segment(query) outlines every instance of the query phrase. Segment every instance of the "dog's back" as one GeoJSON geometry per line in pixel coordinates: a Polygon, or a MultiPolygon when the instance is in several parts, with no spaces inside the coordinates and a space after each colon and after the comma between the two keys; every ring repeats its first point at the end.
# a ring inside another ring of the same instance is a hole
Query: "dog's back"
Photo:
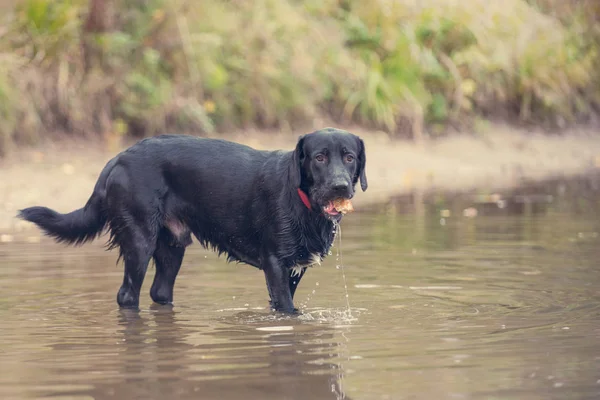
{"type": "MultiPolygon", "coordinates": [[[[276,179],[276,176],[261,176],[262,166],[273,152],[255,150],[247,146],[223,140],[199,138],[185,135],[163,135],[142,140],[109,161],[101,173],[90,198],[84,207],[64,215],[45,207],[31,207],[20,211],[19,217],[37,224],[47,234],[60,242],[79,245],[96,238],[108,224],[111,232],[111,245],[116,248],[127,221],[136,219],[136,214],[142,214],[170,230],[174,241],[181,245],[190,244],[190,232],[194,233],[205,246],[210,245],[221,252],[227,252],[234,257],[253,262],[240,254],[255,252],[256,242],[247,247],[239,238],[248,236],[246,231],[252,229],[252,225],[267,215],[242,211],[258,208],[255,204],[260,193],[257,189],[265,179],[276,179]],[[247,197],[246,193],[257,193],[247,197]],[[240,246],[248,249],[235,249],[240,246]]],[[[267,207],[268,199],[262,198],[260,205],[267,207]]],[[[285,153],[279,152],[283,158],[285,153]]]]}

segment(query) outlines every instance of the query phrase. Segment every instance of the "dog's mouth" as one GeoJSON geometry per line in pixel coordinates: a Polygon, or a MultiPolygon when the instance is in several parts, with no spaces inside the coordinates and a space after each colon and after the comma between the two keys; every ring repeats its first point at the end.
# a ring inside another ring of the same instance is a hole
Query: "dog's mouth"
{"type": "Polygon", "coordinates": [[[323,212],[327,215],[332,216],[336,216],[340,215],[340,212],[336,210],[334,206],[332,201],[330,201],[327,205],[323,207],[323,212]]]}
{"type": "Polygon", "coordinates": [[[334,217],[344,215],[354,211],[352,204],[350,199],[344,198],[337,198],[332,200],[331,200],[323,207],[323,211],[325,215],[334,217]]]}

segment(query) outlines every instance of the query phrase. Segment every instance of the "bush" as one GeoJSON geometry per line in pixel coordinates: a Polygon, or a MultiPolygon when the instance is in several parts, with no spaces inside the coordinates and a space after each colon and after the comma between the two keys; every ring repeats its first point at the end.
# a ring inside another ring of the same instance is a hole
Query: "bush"
{"type": "Polygon", "coordinates": [[[0,78],[0,153],[13,142],[34,143],[44,132],[61,131],[79,135],[152,135],[167,130],[206,133],[239,127],[291,127],[324,114],[342,123],[357,122],[395,134],[404,131],[418,137],[426,125],[435,133],[449,124],[460,125],[475,118],[501,114],[524,122],[562,124],[577,122],[594,113],[600,103],[600,57],[599,6],[595,1],[507,0],[503,2],[430,0],[418,2],[394,0],[361,1],[357,0],[257,0],[253,1],[221,0],[189,1],[143,0],[21,0],[7,20],[0,41],[0,67],[8,73],[0,78]]]}
{"type": "Polygon", "coordinates": [[[430,123],[454,121],[478,114],[490,115],[500,109],[516,115],[523,121],[532,122],[575,120],[590,113],[593,105],[598,103],[598,84],[590,85],[597,75],[594,71],[598,61],[598,41],[591,45],[577,28],[585,25],[580,22],[567,26],[520,0],[489,2],[485,0],[472,0],[467,3],[430,0],[417,5],[407,2],[381,1],[369,3],[352,0],[342,19],[349,38],[349,46],[368,66],[358,92],[350,95],[352,109],[358,107],[364,119],[374,121],[392,131],[396,129],[396,122],[407,114],[421,115],[430,123]]]}

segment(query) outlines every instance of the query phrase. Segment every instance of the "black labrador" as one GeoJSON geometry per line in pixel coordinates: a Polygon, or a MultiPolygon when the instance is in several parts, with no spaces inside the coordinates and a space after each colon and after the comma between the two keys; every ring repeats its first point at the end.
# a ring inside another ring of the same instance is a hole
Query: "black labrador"
{"type": "Polygon", "coordinates": [[[348,132],[332,128],[327,128],[300,137],[294,151],[259,151],[243,145],[222,140],[201,138],[185,135],[165,135],[144,139],[110,160],[101,173],[90,198],[84,207],[64,215],[45,207],[32,207],[21,210],[18,217],[36,224],[48,235],[60,242],[79,244],[93,240],[108,226],[110,233],[109,248],[118,248],[125,265],[124,280],[116,298],[121,307],[138,308],[140,291],[149,261],[154,258],[156,271],[150,294],[153,301],[164,305],[172,302],[174,284],[187,246],[192,243],[192,233],[202,245],[226,254],[228,260],[246,263],[264,271],[272,309],[284,312],[295,312],[293,301],[294,292],[307,267],[320,262],[328,253],[334,239],[337,224],[343,216],[332,205],[332,200],[339,198],[351,199],[359,179],[362,190],[367,190],[365,145],[359,137],[348,132]]]}

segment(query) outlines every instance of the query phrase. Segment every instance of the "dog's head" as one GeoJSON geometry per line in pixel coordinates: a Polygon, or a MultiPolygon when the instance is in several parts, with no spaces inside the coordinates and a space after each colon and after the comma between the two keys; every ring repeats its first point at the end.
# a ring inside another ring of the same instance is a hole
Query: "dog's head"
{"type": "Polygon", "coordinates": [[[365,171],[366,159],[364,141],[357,136],[342,130],[331,128],[325,128],[299,138],[293,157],[293,164],[290,176],[292,185],[308,194],[312,207],[320,210],[328,217],[336,220],[341,217],[331,206],[332,201],[339,198],[350,199],[354,196],[355,186],[360,179],[361,190],[366,191],[368,185],[365,171]]]}

